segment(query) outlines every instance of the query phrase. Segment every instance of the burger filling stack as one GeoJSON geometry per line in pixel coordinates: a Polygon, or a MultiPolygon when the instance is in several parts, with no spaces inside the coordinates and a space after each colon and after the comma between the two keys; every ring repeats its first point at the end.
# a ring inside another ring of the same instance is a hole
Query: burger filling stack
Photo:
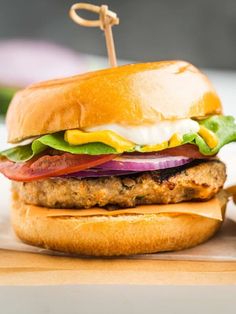
{"type": "Polygon", "coordinates": [[[38,246],[76,254],[102,256],[125,255],[185,249],[205,241],[216,233],[223,221],[227,197],[222,189],[226,178],[225,165],[218,159],[217,154],[224,145],[236,140],[236,125],[233,117],[223,115],[221,102],[208,78],[191,64],[183,61],[165,61],[149,63],[129,65],[84,74],[78,76],[35,84],[16,94],[10,105],[7,115],[8,138],[13,147],[0,153],[0,172],[12,181],[12,224],[17,234],[24,242],[38,246]]]}

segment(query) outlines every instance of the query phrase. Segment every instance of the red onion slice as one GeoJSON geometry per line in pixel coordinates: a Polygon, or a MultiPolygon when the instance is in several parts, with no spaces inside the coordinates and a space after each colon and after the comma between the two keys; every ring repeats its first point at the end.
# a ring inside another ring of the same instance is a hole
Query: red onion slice
{"type": "Polygon", "coordinates": [[[119,157],[103,164],[98,166],[97,169],[108,170],[134,171],[150,171],[163,169],[176,167],[181,166],[188,163],[192,161],[193,159],[181,156],[171,156],[167,157],[165,156],[161,156],[163,157],[147,158],[140,158],[142,157],[136,158],[127,158],[119,157]]]}
{"type": "Polygon", "coordinates": [[[192,161],[193,159],[188,158],[180,156],[176,157],[174,156],[170,156],[166,157],[166,156],[151,158],[147,159],[147,155],[143,158],[136,158],[131,157],[125,158],[122,156],[101,165],[95,168],[91,168],[87,170],[77,172],[62,176],[62,177],[67,178],[90,178],[110,176],[119,176],[133,174],[140,172],[158,170],[176,167],[181,166],[188,163],[192,161]]]}

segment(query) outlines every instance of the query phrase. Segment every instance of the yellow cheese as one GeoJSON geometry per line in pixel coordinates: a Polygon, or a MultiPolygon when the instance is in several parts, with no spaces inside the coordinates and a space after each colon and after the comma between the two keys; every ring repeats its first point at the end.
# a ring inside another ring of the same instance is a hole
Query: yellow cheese
{"type": "Polygon", "coordinates": [[[181,145],[182,141],[182,139],[178,134],[174,134],[171,138],[169,142],[169,147],[175,147],[181,145]]]}
{"type": "Polygon", "coordinates": [[[150,152],[163,150],[167,148],[168,148],[168,142],[166,142],[168,141],[164,142],[160,144],[154,145],[150,145],[144,146],[139,149],[140,152],[150,152]]]}
{"type": "Polygon", "coordinates": [[[169,141],[170,142],[166,141],[160,144],[154,145],[148,145],[144,146],[139,150],[142,152],[147,152],[160,151],[168,148],[175,147],[181,145],[182,141],[182,139],[178,134],[174,134],[169,141]]]}
{"type": "MultiPolygon", "coordinates": [[[[116,153],[122,153],[126,151],[134,151],[136,144],[128,140],[114,132],[109,130],[96,131],[92,132],[85,132],[77,129],[75,130],[69,130],[65,131],[64,139],[71,145],[80,145],[90,143],[98,142],[103,143],[112,147],[118,152],[116,153]]],[[[167,148],[174,147],[178,146],[182,144],[182,138],[176,133],[172,135],[169,141],[164,141],[163,143],[155,145],[146,145],[142,146],[139,150],[141,152],[150,152],[163,150],[167,148]]],[[[200,126],[198,133],[203,138],[210,148],[215,148],[218,144],[218,139],[216,135],[211,131],[204,126],[200,126]]]]}
{"type": "MultiPolygon", "coordinates": [[[[114,148],[119,153],[127,151],[131,151],[135,149],[135,144],[112,131],[106,130],[102,131],[88,132],[84,132],[80,130],[66,130],[64,137],[65,141],[72,145],[80,145],[94,142],[98,142],[106,144],[114,148]]],[[[181,145],[181,139],[176,133],[171,137],[170,142],[166,141],[160,144],[154,145],[147,145],[143,146],[138,150],[141,152],[150,152],[163,150],[169,147],[173,147],[181,145]]]]}
{"type": "Polygon", "coordinates": [[[100,208],[82,209],[48,209],[31,205],[30,206],[28,213],[30,216],[30,209],[35,213],[33,214],[41,215],[53,218],[60,217],[78,217],[101,216],[110,216],[129,215],[136,214],[134,215],[153,214],[169,213],[178,214],[185,214],[196,215],[208,218],[223,221],[222,212],[222,207],[225,202],[227,198],[227,194],[223,191],[222,191],[212,199],[208,201],[204,202],[186,202],[174,204],[156,205],[142,205],[134,208],[120,209],[111,211],[104,209],[100,208]]]}
{"type": "Polygon", "coordinates": [[[65,141],[69,143],[71,145],[78,145],[97,142],[103,143],[112,147],[119,153],[120,153],[134,149],[135,145],[135,144],[125,139],[112,131],[106,130],[102,131],[88,132],[84,132],[80,130],[67,130],[65,133],[64,137],[65,141]]]}
{"type": "Polygon", "coordinates": [[[198,134],[199,132],[199,134],[205,141],[210,148],[215,148],[218,144],[218,139],[217,137],[212,131],[201,125],[198,134]]]}

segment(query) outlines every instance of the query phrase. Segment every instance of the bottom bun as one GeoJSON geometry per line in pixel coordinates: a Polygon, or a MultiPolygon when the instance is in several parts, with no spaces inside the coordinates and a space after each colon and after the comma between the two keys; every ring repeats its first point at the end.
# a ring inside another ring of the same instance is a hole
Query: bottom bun
{"type": "MultiPolygon", "coordinates": [[[[191,214],[177,214],[170,213],[152,214],[130,215],[110,216],[70,217],[64,216],[50,217],[45,214],[45,208],[41,208],[43,213],[39,215],[40,209],[38,206],[27,205],[19,201],[18,197],[14,195],[12,214],[12,221],[15,232],[21,240],[29,244],[49,249],[70,253],[94,256],[110,256],[127,255],[168,251],[174,251],[189,248],[197,245],[205,241],[214,235],[216,231],[220,228],[222,221],[191,214]]],[[[227,200],[224,193],[219,193],[217,196],[221,204],[222,216],[224,216],[227,200]]]]}

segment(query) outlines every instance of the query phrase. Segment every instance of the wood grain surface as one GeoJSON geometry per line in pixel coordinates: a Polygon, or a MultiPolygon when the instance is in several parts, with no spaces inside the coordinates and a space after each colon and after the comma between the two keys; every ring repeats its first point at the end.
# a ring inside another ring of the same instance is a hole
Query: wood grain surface
{"type": "Polygon", "coordinates": [[[226,262],[203,262],[140,260],[116,259],[84,259],[42,255],[4,250],[0,250],[0,285],[54,285],[77,284],[106,284],[161,285],[223,285],[236,284],[236,263],[226,262]]]}

